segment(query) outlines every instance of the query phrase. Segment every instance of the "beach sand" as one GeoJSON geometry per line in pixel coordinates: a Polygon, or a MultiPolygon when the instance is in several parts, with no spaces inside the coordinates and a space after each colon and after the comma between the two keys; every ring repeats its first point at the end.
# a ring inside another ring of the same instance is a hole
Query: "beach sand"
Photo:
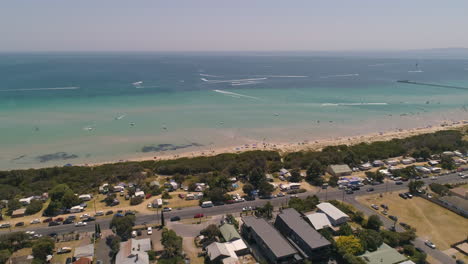
{"type": "MultiPolygon", "coordinates": [[[[190,151],[174,154],[162,153],[164,154],[155,153],[147,156],[128,159],[123,161],[131,161],[166,160],[182,158],[188,158],[206,156],[212,156],[224,153],[238,153],[256,150],[264,150],[277,151],[282,155],[292,152],[305,151],[319,151],[328,146],[347,145],[355,145],[363,142],[367,143],[379,141],[388,141],[396,138],[399,139],[422,134],[433,133],[439,131],[446,130],[459,129],[468,125],[468,121],[463,120],[461,121],[456,121],[444,122],[438,125],[414,128],[410,129],[398,129],[390,131],[366,134],[349,137],[331,137],[312,141],[294,142],[252,142],[248,144],[218,148],[209,148],[197,151],[190,151]]],[[[114,163],[119,161],[110,161],[108,162],[81,164],[79,166],[98,166],[103,164],[114,163]]]]}

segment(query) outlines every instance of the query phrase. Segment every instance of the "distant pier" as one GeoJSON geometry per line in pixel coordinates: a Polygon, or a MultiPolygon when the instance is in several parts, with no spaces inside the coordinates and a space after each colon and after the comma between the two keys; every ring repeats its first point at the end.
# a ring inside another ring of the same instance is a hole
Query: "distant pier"
{"type": "Polygon", "coordinates": [[[428,83],[421,82],[406,80],[399,80],[396,82],[401,83],[417,85],[431,86],[435,87],[446,88],[457,89],[468,90],[468,87],[466,87],[447,85],[440,84],[428,83]]]}

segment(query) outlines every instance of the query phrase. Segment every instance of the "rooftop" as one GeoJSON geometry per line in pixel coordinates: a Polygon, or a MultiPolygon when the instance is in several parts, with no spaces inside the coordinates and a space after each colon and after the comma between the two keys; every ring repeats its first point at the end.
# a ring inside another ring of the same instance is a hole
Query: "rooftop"
{"type": "Polygon", "coordinates": [[[336,173],[340,173],[351,172],[351,170],[349,166],[345,164],[341,164],[339,165],[330,165],[330,168],[336,173]]]}
{"type": "Polygon", "coordinates": [[[330,203],[325,202],[317,205],[318,210],[319,209],[333,219],[337,220],[338,219],[344,217],[348,217],[348,215],[347,215],[330,203]]]}
{"type": "Polygon", "coordinates": [[[92,259],[94,255],[94,246],[93,244],[89,244],[87,245],[75,248],[74,255],[74,257],[78,259],[78,258],[89,257],[92,259]]]}
{"type": "Polygon", "coordinates": [[[384,243],[375,251],[373,252],[366,251],[366,253],[360,256],[368,263],[371,264],[393,264],[402,262],[407,260],[407,258],[398,252],[398,251],[384,243]]]}
{"type": "Polygon", "coordinates": [[[151,241],[148,237],[144,239],[131,239],[125,242],[120,242],[120,250],[116,257],[116,263],[123,264],[149,264],[149,255],[145,252],[151,250],[151,241]]]}
{"type": "Polygon", "coordinates": [[[326,227],[332,227],[332,225],[325,213],[312,213],[305,216],[308,218],[312,225],[316,230],[320,230],[326,227]]]}
{"type": "Polygon", "coordinates": [[[223,237],[226,241],[230,241],[234,239],[240,239],[241,237],[233,225],[229,224],[226,223],[219,227],[219,229],[223,237]]]}
{"type": "Polygon", "coordinates": [[[219,256],[230,257],[236,259],[237,259],[237,255],[236,254],[233,246],[228,243],[222,243],[214,242],[209,245],[208,245],[206,249],[208,256],[209,256],[211,261],[212,261],[219,257],[219,256]]]}
{"type": "Polygon", "coordinates": [[[299,213],[293,208],[284,209],[277,217],[283,220],[286,225],[287,225],[303,240],[312,248],[319,248],[330,245],[330,242],[324,237],[310,226],[307,222],[304,221],[299,213]]]}
{"type": "Polygon", "coordinates": [[[466,200],[457,196],[446,196],[439,198],[439,199],[447,203],[449,203],[465,211],[468,211],[468,200],[466,200]]]}
{"type": "Polygon", "coordinates": [[[276,229],[263,218],[257,218],[253,216],[248,216],[243,218],[244,224],[253,229],[266,245],[273,253],[277,258],[285,256],[292,255],[297,253],[295,249],[286,241],[276,229]]]}

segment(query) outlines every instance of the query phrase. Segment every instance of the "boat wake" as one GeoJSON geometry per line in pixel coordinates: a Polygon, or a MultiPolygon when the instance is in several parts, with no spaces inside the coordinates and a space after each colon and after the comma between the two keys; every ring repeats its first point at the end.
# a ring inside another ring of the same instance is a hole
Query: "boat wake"
{"type": "Polygon", "coordinates": [[[212,75],[208,74],[204,74],[200,73],[199,75],[205,77],[222,78],[221,77],[223,76],[212,75]]]}
{"type": "Polygon", "coordinates": [[[388,105],[388,103],[383,103],[385,102],[379,103],[380,102],[376,103],[323,103],[322,106],[353,106],[370,105],[388,105]]]}
{"type": "Polygon", "coordinates": [[[268,79],[265,77],[261,77],[263,78],[250,78],[246,79],[228,80],[209,80],[205,78],[201,78],[202,81],[213,84],[220,83],[237,83],[253,81],[259,81],[268,79]]]}
{"type": "Polygon", "coordinates": [[[408,73],[422,73],[425,71],[419,70],[412,70],[408,71],[408,73]]]}
{"type": "Polygon", "coordinates": [[[2,92],[6,92],[23,91],[38,91],[55,90],[76,90],[81,88],[79,87],[53,87],[51,88],[30,88],[12,89],[8,89],[0,90],[2,92]]]}
{"type": "Polygon", "coordinates": [[[126,118],[126,114],[122,114],[122,115],[115,117],[115,120],[120,120],[124,118],[125,116],[126,118]]]}
{"type": "Polygon", "coordinates": [[[221,90],[212,90],[215,92],[220,93],[224,95],[236,98],[248,98],[256,100],[261,100],[261,98],[245,95],[237,93],[221,90]]]}
{"type": "Polygon", "coordinates": [[[262,76],[272,78],[307,78],[310,76],[296,75],[260,75],[262,76]]]}
{"type": "Polygon", "coordinates": [[[358,73],[354,73],[352,74],[346,74],[332,75],[322,76],[319,78],[328,78],[343,77],[355,77],[360,75],[358,73]]]}

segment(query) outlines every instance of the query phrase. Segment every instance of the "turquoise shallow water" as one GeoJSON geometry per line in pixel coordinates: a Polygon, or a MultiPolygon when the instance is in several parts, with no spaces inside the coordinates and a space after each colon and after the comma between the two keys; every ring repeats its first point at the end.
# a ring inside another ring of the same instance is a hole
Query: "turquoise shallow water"
{"type": "Polygon", "coordinates": [[[467,60],[436,60],[420,61],[415,67],[415,60],[404,59],[348,59],[301,57],[254,57],[148,54],[86,54],[52,54],[24,55],[2,55],[0,62],[0,148],[0,169],[53,166],[66,164],[91,163],[189,151],[196,151],[263,141],[274,142],[295,142],[337,136],[364,134],[371,132],[430,125],[445,120],[468,119],[466,108],[468,90],[412,85],[395,82],[401,79],[468,87],[467,60]],[[184,148],[173,151],[161,151],[175,146],[184,148]]]}

